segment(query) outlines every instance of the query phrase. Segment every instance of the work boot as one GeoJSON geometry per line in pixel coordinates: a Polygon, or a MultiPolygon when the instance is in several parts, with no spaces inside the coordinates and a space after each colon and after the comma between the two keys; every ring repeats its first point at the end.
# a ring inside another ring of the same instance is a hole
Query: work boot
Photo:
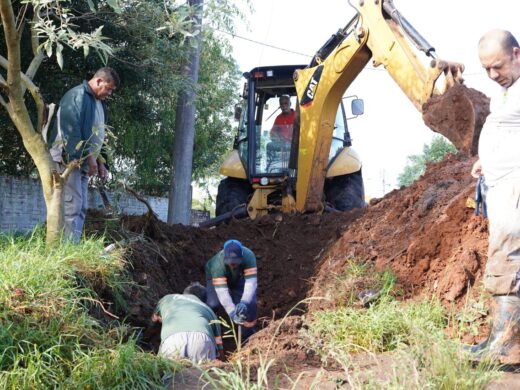
{"type": "Polygon", "coordinates": [[[493,316],[493,321],[490,333],[488,339],[481,343],[465,349],[471,354],[473,359],[479,361],[486,357],[505,365],[520,365],[520,298],[513,295],[506,295],[504,296],[498,296],[494,297],[496,307],[493,316]]]}

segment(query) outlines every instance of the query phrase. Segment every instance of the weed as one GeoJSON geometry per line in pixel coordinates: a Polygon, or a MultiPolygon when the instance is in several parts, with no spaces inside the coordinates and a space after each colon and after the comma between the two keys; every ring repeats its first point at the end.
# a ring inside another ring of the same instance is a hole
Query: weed
{"type": "Polygon", "coordinates": [[[57,388],[90,388],[94,389],[121,388],[143,389],[162,386],[162,375],[167,371],[173,371],[177,368],[171,363],[140,351],[134,341],[122,342],[129,335],[126,326],[111,327],[103,326],[89,314],[93,305],[102,305],[92,288],[99,287],[115,291],[122,297],[123,290],[130,281],[124,270],[121,252],[115,251],[103,256],[103,241],[99,239],[86,240],[80,245],[63,244],[52,248],[46,247],[43,233],[39,231],[28,237],[0,236],[0,384],[8,389],[57,388]]]}

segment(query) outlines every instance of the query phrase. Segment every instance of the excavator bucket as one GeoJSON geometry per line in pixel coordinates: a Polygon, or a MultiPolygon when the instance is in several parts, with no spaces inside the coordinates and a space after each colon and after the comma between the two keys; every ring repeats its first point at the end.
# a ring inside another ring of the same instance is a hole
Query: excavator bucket
{"type": "Polygon", "coordinates": [[[459,151],[472,155],[477,154],[479,136],[489,112],[489,98],[479,91],[463,85],[461,74],[464,68],[442,62],[431,65],[443,67],[446,77],[446,88],[444,93],[432,96],[422,107],[423,121],[429,128],[450,140],[459,151]]]}

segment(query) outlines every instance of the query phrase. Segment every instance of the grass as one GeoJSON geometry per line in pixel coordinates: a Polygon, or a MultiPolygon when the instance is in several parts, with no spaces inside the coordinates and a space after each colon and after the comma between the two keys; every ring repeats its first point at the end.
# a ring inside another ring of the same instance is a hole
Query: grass
{"type": "MultiPolygon", "coordinates": [[[[480,313],[480,306],[470,307],[466,313],[447,313],[437,298],[426,299],[416,302],[400,302],[394,299],[392,278],[383,274],[379,277],[383,288],[378,300],[367,308],[354,308],[351,303],[333,310],[315,312],[304,337],[307,344],[316,350],[325,362],[335,362],[343,367],[349,384],[354,388],[373,389],[484,389],[488,383],[499,376],[498,367],[489,362],[483,362],[475,365],[464,356],[458,339],[449,339],[446,335],[446,329],[449,323],[448,319],[459,318],[472,318],[476,313],[480,313]],[[366,360],[371,362],[368,369],[366,360]]],[[[368,269],[355,267],[347,271],[343,279],[356,278],[363,278],[368,269]]],[[[373,279],[374,275],[370,273],[369,277],[373,279]]]]}
{"type": "Polygon", "coordinates": [[[103,255],[103,239],[86,240],[80,245],[65,244],[50,249],[46,247],[43,234],[37,231],[30,237],[0,236],[0,383],[5,389],[76,388],[103,389],[124,388],[135,389],[162,388],[162,374],[177,369],[172,363],[143,352],[136,346],[134,338],[128,327],[123,325],[103,326],[91,315],[102,305],[93,288],[103,288],[111,291],[118,300],[120,307],[124,307],[123,292],[130,280],[126,274],[120,250],[103,255]]]}

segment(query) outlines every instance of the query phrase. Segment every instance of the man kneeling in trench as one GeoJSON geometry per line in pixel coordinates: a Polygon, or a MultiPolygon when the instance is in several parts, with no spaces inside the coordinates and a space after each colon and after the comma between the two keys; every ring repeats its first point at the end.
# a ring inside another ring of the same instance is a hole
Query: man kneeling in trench
{"type": "Polygon", "coordinates": [[[218,357],[223,361],[224,355],[220,323],[211,308],[205,304],[207,296],[205,287],[198,283],[192,283],[184,290],[183,294],[170,294],[165,296],[158,302],[157,307],[152,317],[152,322],[162,322],[161,337],[161,344],[159,350],[159,355],[171,359],[185,358],[191,360],[193,364],[198,364],[205,360],[214,360],[218,357]]]}

